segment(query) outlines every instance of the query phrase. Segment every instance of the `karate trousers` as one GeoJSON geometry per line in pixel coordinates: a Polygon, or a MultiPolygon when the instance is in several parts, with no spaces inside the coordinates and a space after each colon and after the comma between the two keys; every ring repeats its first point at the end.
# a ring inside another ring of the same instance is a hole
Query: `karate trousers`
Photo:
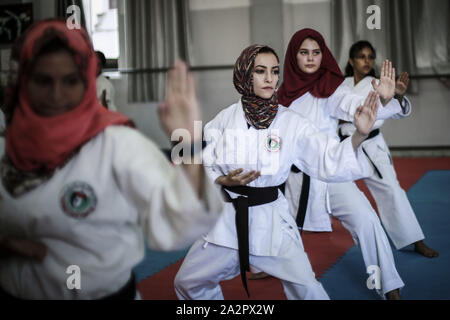
{"type": "MultiPolygon", "coordinates": [[[[220,300],[224,299],[219,282],[232,279],[240,274],[238,250],[231,248],[213,244],[201,239],[192,246],[187,255],[175,278],[175,290],[179,299],[211,300],[220,300]]],[[[251,266],[281,280],[287,299],[292,300],[305,299],[328,300],[329,298],[322,285],[316,279],[310,263],[303,246],[298,230],[291,227],[284,222],[282,243],[277,256],[259,256],[250,254],[249,259],[251,266]]]]}

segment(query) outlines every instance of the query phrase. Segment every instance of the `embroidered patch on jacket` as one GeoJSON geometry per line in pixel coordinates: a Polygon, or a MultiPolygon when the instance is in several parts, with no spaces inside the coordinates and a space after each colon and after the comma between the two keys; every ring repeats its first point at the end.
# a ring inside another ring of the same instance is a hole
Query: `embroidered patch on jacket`
{"type": "Polygon", "coordinates": [[[91,212],[95,210],[97,203],[97,198],[95,193],[92,187],[88,184],[84,182],[77,181],[69,184],[65,186],[60,195],[60,201],[63,211],[71,217],[79,219],[87,217],[91,212]]]}
{"type": "Polygon", "coordinates": [[[278,152],[281,148],[281,138],[276,135],[272,134],[271,134],[267,137],[266,141],[266,145],[265,143],[266,149],[270,152],[278,152]]]}

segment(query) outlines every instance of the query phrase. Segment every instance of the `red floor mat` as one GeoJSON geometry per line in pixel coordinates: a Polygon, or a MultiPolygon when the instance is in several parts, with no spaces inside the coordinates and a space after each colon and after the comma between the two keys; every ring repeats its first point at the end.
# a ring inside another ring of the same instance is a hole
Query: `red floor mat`
{"type": "MultiPolygon", "coordinates": [[[[319,277],[329,268],[353,245],[353,241],[350,235],[343,227],[339,221],[332,218],[333,232],[329,233],[317,233],[305,232],[303,236],[304,246],[317,277],[319,277]]],[[[394,163],[401,186],[407,190],[429,170],[450,170],[450,158],[395,158],[394,163]]],[[[162,271],[142,281],[137,285],[143,299],[160,300],[168,300],[177,299],[174,290],[173,281],[177,271],[181,265],[181,261],[168,267],[162,271]]],[[[269,278],[255,281],[248,281],[248,284],[251,296],[251,300],[275,300],[286,299],[279,279],[269,278]]],[[[246,300],[248,299],[241,284],[240,277],[222,283],[224,298],[228,300],[246,300]]],[[[374,207],[374,202],[365,185],[359,180],[356,185],[367,195],[374,207]]]]}

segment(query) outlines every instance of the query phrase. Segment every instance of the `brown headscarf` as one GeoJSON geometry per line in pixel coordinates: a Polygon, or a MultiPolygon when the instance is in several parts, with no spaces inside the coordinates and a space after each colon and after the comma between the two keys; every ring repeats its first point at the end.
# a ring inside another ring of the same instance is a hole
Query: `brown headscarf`
{"type": "Polygon", "coordinates": [[[237,91],[242,95],[241,99],[246,119],[248,123],[257,129],[264,129],[268,128],[277,114],[278,104],[276,93],[269,99],[264,99],[259,97],[254,94],[253,83],[253,71],[255,58],[262,49],[267,49],[271,52],[274,53],[279,61],[278,57],[273,49],[265,45],[253,45],[246,48],[240,55],[235,64],[233,76],[234,85],[237,91]]]}

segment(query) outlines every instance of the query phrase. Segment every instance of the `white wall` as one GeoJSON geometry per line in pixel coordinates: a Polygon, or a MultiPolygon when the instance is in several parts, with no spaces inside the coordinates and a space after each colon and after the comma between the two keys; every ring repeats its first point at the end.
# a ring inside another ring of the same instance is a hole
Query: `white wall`
{"type": "MultiPolygon", "coordinates": [[[[194,1],[191,6],[192,30],[192,65],[197,66],[233,65],[243,49],[250,44],[249,1],[194,1]]],[[[232,77],[232,69],[216,71],[201,71],[195,73],[200,101],[202,106],[205,123],[210,120],[223,108],[237,101],[239,97],[233,86],[232,77]]]]}
{"type": "Polygon", "coordinates": [[[412,114],[407,118],[400,120],[389,119],[383,127],[383,133],[389,146],[395,146],[399,147],[410,146],[412,147],[417,146],[421,147],[426,146],[432,147],[437,146],[450,146],[450,88],[447,88],[437,79],[418,80],[420,94],[407,97],[411,100],[412,108],[412,114]]]}
{"type": "Polygon", "coordinates": [[[284,11],[284,30],[283,37],[286,49],[289,42],[293,34],[297,31],[304,28],[311,28],[320,32],[323,36],[326,42],[327,43],[331,43],[331,0],[284,0],[283,13],[284,11]]]}

